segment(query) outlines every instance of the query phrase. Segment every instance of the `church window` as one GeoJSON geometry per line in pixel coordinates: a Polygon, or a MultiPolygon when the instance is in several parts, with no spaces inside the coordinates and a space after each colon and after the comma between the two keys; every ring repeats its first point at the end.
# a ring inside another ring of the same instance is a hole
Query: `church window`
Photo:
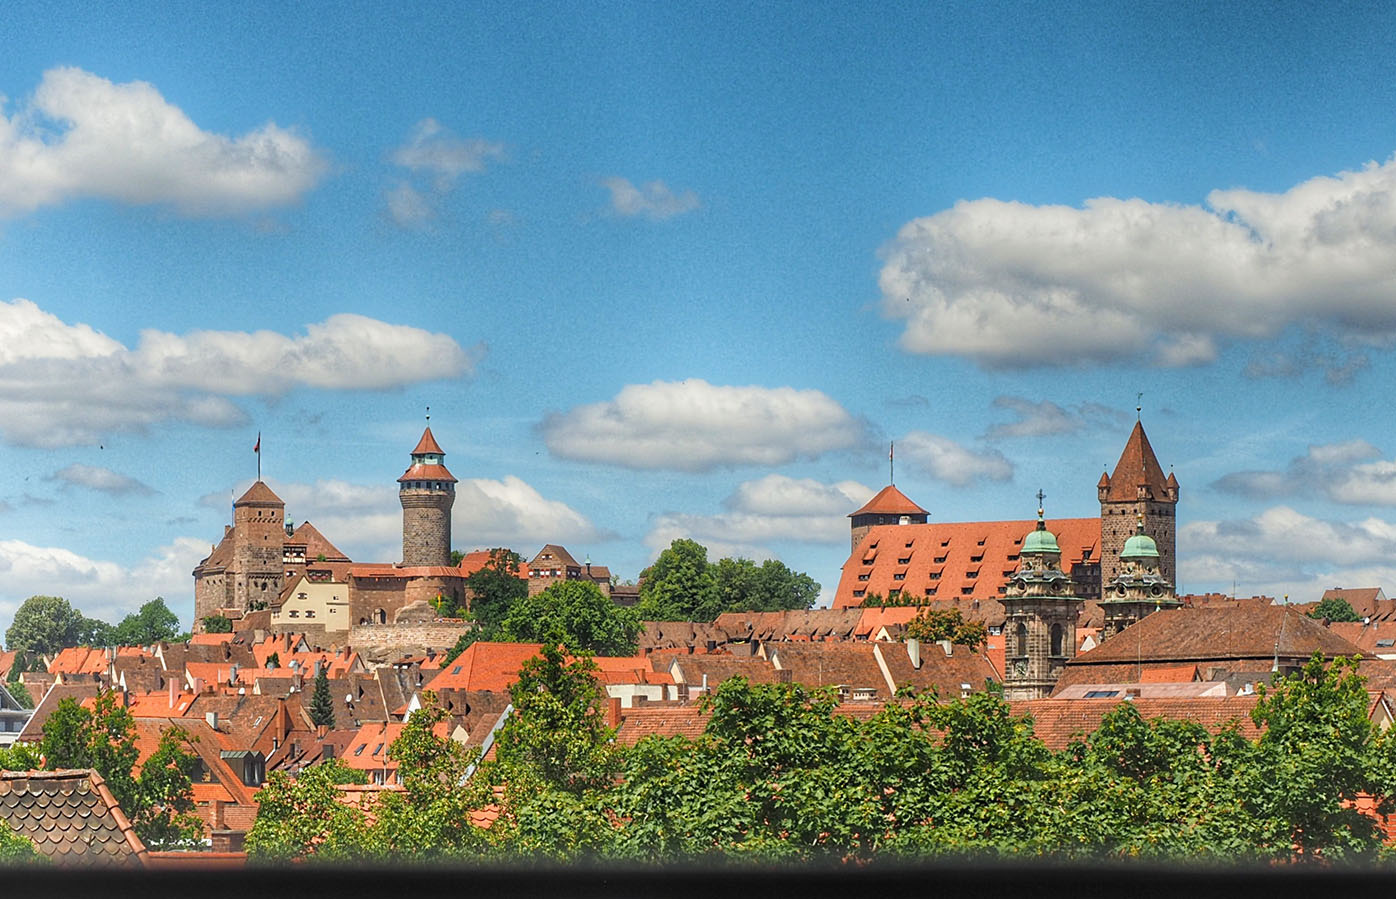
{"type": "Polygon", "coordinates": [[[1019,622],[1016,627],[1015,636],[1015,654],[1020,656],[1027,655],[1027,628],[1024,622],[1019,622]]]}
{"type": "Polygon", "coordinates": [[[1060,656],[1064,654],[1064,646],[1065,628],[1060,624],[1053,624],[1050,632],[1051,638],[1051,656],[1060,656]]]}

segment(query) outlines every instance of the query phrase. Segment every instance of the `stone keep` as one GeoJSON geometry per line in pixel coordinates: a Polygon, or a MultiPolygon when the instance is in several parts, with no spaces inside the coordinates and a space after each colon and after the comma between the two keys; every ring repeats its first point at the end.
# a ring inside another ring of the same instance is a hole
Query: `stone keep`
{"type": "Polygon", "coordinates": [[[456,480],[443,464],[444,454],[428,426],[411,455],[412,464],[398,480],[403,517],[402,536],[403,541],[402,562],[403,567],[424,566],[449,566],[451,550],[451,513],[455,497],[456,480]]]}

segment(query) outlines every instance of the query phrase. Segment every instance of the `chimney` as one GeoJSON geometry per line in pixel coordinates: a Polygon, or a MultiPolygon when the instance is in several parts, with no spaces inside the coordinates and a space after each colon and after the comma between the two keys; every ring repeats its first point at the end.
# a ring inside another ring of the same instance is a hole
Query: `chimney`
{"type": "Polygon", "coordinates": [[[792,683],[792,672],[788,669],[780,669],[776,671],[776,682],[778,683],[787,684],[792,683]]]}
{"type": "Polygon", "coordinates": [[[608,727],[614,728],[619,726],[622,716],[622,705],[620,697],[610,697],[608,700],[606,723],[608,727]]]}
{"type": "Polygon", "coordinates": [[[949,657],[953,655],[953,643],[947,639],[937,641],[937,642],[943,650],[946,656],[949,657]]]}
{"type": "Polygon", "coordinates": [[[210,804],[211,806],[212,830],[227,830],[225,818],[225,803],[223,800],[213,799],[210,804]]]}
{"type": "Polygon", "coordinates": [[[706,640],[706,646],[707,652],[712,653],[716,651],[717,644],[717,640],[706,640]]]}
{"type": "Polygon", "coordinates": [[[316,728],[316,735],[317,739],[324,739],[328,732],[328,725],[320,724],[316,728]]]}
{"type": "Polygon", "coordinates": [[[171,678],[168,683],[169,707],[174,710],[177,706],[180,693],[177,679],[171,678]]]}
{"type": "Polygon", "coordinates": [[[199,677],[196,676],[191,679],[192,690],[197,696],[203,692],[203,680],[199,677]]]}
{"type": "Polygon", "coordinates": [[[217,711],[210,711],[205,713],[205,719],[209,726],[216,731],[219,726],[219,719],[217,711]]]}
{"type": "Polygon", "coordinates": [[[914,669],[919,670],[922,666],[921,646],[919,640],[915,638],[911,638],[906,641],[906,647],[910,661],[914,669]]]}

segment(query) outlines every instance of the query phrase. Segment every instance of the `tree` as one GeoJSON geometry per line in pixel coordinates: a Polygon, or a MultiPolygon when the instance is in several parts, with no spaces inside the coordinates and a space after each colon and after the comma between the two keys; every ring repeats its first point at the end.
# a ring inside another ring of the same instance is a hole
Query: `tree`
{"type": "Polygon", "coordinates": [[[113,631],[113,640],[116,645],[131,646],[143,646],[174,639],[180,632],[178,616],[167,607],[162,597],[157,597],[153,600],[146,603],[136,612],[127,615],[116,626],[113,631]]]}
{"type": "Polygon", "coordinates": [[[337,758],[301,771],[294,781],[283,771],[271,772],[267,784],[257,793],[258,807],[256,819],[245,841],[249,860],[260,863],[285,863],[305,858],[335,862],[358,861],[371,856],[372,849],[368,834],[368,821],[363,809],[340,801],[337,785],[365,782],[366,773],[350,768],[337,758]]]}
{"type": "Polygon", "coordinates": [[[1361,620],[1361,618],[1347,601],[1338,596],[1321,600],[1308,614],[1310,618],[1332,622],[1352,622],[1361,620]]]}
{"type": "Polygon", "coordinates": [[[634,654],[641,623],[634,609],[617,605],[592,582],[583,580],[557,581],[540,593],[515,601],[499,627],[500,638],[509,641],[524,642],[561,641],[570,651],[619,656],[634,654]]]}
{"type": "Polygon", "coordinates": [[[69,697],[62,700],[45,723],[41,749],[47,769],[92,768],[100,774],[142,840],[153,848],[173,848],[191,844],[202,835],[202,826],[193,814],[192,779],[200,761],[189,748],[189,735],[176,727],[162,733],[160,744],[143,765],[139,777],[132,773],[140,754],[135,744],[135,723],[128,709],[117,704],[114,691],[99,692],[90,711],[69,697]]]}
{"type": "Polygon", "coordinates": [[[636,610],[642,620],[694,620],[697,610],[711,605],[714,585],[705,547],[695,541],[687,539],[676,539],[641,576],[640,597],[636,610]]]}
{"type": "MultiPolygon", "coordinates": [[[[465,578],[465,583],[470,599],[470,615],[481,632],[487,634],[493,632],[508,614],[514,603],[528,596],[528,584],[526,579],[518,577],[523,560],[519,554],[504,548],[495,548],[490,551],[490,559],[483,567],[465,578]]],[[[487,636],[482,639],[494,639],[487,636]]]]}
{"type": "Polygon", "coordinates": [[[202,621],[205,633],[231,633],[233,630],[232,621],[225,616],[219,615],[212,615],[203,617],[202,621]]]}
{"type": "Polygon", "coordinates": [[[16,611],[11,626],[7,629],[5,638],[8,649],[15,651],[29,651],[49,656],[66,647],[78,645],[83,629],[83,617],[62,597],[37,595],[27,598],[16,611]]]}
{"type": "Polygon", "coordinates": [[[905,638],[931,642],[945,640],[964,645],[976,650],[983,646],[988,636],[987,628],[982,621],[966,621],[958,608],[945,610],[924,608],[907,624],[905,638]]]}
{"type": "Polygon", "coordinates": [[[315,679],[315,683],[309,712],[312,724],[317,727],[322,726],[333,730],[335,723],[334,710],[327,671],[327,666],[319,665],[315,679]]]}

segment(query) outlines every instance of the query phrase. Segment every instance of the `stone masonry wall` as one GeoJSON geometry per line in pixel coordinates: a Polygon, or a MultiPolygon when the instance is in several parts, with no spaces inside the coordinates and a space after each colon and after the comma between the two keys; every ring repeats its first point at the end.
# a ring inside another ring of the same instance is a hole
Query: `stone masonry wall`
{"type": "Polygon", "coordinates": [[[1101,503],[1101,596],[1108,589],[1112,581],[1121,571],[1120,554],[1127,539],[1137,533],[1138,513],[1143,512],[1145,533],[1156,542],[1160,556],[1160,573],[1176,586],[1175,550],[1176,546],[1176,505],[1170,502],[1139,501],[1127,503],[1101,503]]]}
{"type": "Polygon", "coordinates": [[[442,619],[427,623],[353,625],[349,633],[349,645],[365,654],[365,658],[374,662],[392,662],[406,652],[426,649],[443,650],[449,649],[472,626],[463,620],[442,619]]]}
{"type": "Polygon", "coordinates": [[[451,530],[450,510],[454,499],[453,495],[435,492],[421,493],[404,490],[399,494],[403,512],[403,566],[444,566],[450,564],[451,530]]]}

